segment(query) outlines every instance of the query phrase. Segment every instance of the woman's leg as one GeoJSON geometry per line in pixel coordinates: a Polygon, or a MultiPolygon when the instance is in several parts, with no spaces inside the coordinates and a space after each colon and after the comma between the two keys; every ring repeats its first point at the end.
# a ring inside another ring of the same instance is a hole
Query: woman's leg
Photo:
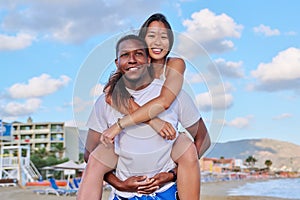
{"type": "Polygon", "coordinates": [[[179,199],[182,200],[200,200],[200,169],[198,157],[197,153],[196,148],[192,141],[188,136],[183,133],[181,133],[174,143],[171,155],[173,160],[178,164],[177,173],[177,184],[179,199]]]}
{"type": "Polygon", "coordinates": [[[95,150],[90,154],[89,159],[87,165],[83,174],[82,181],[81,181],[77,197],[77,200],[99,200],[102,198],[104,175],[108,172],[115,168],[117,161],[118,157],[117,156],[114,152],[114,150],[113,146],[109,147],[105,147],[104,145],[100,144],[99,144],[95,150]]]}

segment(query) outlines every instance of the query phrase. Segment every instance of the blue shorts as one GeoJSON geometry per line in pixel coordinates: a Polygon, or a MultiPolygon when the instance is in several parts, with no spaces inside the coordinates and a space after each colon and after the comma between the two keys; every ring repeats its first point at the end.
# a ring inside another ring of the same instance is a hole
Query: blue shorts
{"type": "Polygon", "coordinates": [[[176,184],[174,184],[167,190],[163,192],[151,194],[152,195],[145,195],[139,196],[141,197],[135,196],[130,198],[126,198],[115,195],[113,200],[177,200],[177,188],[176,184]]]}

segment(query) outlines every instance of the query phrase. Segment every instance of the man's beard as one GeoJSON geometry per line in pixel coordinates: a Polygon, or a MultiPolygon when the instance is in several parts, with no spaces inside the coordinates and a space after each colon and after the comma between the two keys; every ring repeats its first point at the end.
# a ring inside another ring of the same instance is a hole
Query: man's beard
{"type": "Polygon", "coordinates": [[[125,75],[123,75],[123,78],[132,86],[136,88],[140,86],[142,84],[141,81],[144,77],[144,75],[141,75],[140,77],[132,79],[133,78],[129,78],[125,75]]]}

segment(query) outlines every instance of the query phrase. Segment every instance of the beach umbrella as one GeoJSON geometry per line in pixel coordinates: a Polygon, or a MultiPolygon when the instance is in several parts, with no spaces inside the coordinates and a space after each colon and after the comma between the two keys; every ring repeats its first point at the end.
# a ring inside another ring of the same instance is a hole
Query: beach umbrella
{"type": "Polygon", "coordinates": [[[56,165],[53,166],[53,168],[58,169],[63,169],[64,171],[64,175],[67,175],[68,176],[67,181],[67,187],[68,189],[71,175],[75,175],[75,170],[80,170],[82,167],[78,164],[73,161],[74,160],[69,160],[69,161],[56,165]]]}
{"type": "Polygon", "coordinates": [[[60,169],[72,169],[76,170],[77,169],[81,169],[81,166],[73,161],[74,160],[69,160],[69,161],[59,164],[52,166],[53,168],[60,169]]]}
{"type": "Polygon", "coordinates": [[[86,163],[84,162],[80,164],[79,165],[79,170],[84,170],[86,166],[86,163]]]}

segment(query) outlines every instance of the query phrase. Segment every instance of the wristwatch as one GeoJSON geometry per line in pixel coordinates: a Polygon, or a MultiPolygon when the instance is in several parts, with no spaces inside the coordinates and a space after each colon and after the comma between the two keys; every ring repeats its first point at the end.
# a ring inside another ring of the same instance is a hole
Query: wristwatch
{"type": "Polygon", "coordinates": [[[173,177],[172,182],[176,182],[177,178],[177,175],[174,170],[170,170],[169,172],[168,170],[168,173],[172,173],[173,175],[173,177]]]}

